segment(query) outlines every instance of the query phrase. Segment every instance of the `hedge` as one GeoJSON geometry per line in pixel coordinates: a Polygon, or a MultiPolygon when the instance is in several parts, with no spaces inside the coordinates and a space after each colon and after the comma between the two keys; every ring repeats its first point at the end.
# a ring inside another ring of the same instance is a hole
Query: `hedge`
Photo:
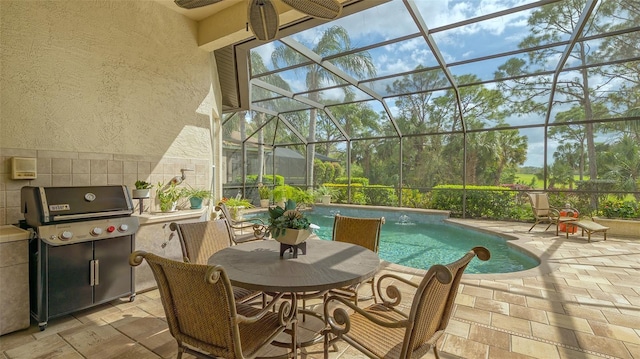
{"type": "MultiPolygon", "coordinates": [[[[272,175],[263,175],[263,184],[268,185],[269,185],[273,184],[273,180],[274,176],[272,175]]],[[[285,182],[284,176],[279,175],[275,175],[275,184],[276,186],[280,185],[284,185],[284,180],[285,182]]],[[[247,175],[246,178],[247,183],[256,183],[257,181],[257,175],[247,175]]]]}
{"type": "MultiPolygon", "coordinates": [[[[368,186],[369,184],[369,179],[365,177],[352,177],[351,180],[351,184],[359,184],[363,186],[368,186]]],[[[348,184],[348,178],[346,177],[338,177],[334,180],[336,184],[348,184]]]]}
{"type": "MultiPolygon", "coordinates": [[[[512,208],[516,206],[516,192],[510,191],[509,188],[497,186],[466,186],[466,217],[478,218],[506,219],[511,217],[512,208]]],[[[452,216],[458,217],[462,217],[462,213],[463,185],[440,185],[433,188],[432,192],[431,205],[432,209],[449,210],[452,216]]]]}

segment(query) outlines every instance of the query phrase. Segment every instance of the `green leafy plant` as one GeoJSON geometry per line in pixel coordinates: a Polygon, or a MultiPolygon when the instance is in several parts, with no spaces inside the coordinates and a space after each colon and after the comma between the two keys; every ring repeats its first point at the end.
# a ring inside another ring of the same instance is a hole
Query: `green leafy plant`
{"type": "Polygon", "coordinates": [[[271,195],[272,195],[272,191],[269,187],[264,185],[261,182],[258,186],[259,195],[260,199],[270,199],[271,195]]]}
{"type": "Polygon", "coordinates": [[[196,198],[205,199],[213,197],[211,191],[205,189],[197,188],[193,188],[189,187],[184,189],[183,196],[187,198],[196,198]]]}
{"type": "Polygon", "coordinates": [[[253,208],[253,206],[249,200],[245,198],[241,198],[235,197],[237,198],[223,198],[220,202],[226,204],[227,207],[238,207],[253,208]]]}
{"type": "Polygon", "coordinates": [[[284,208],[277,206],[273,208],[269,208],[269,224],[267,232],[274,237],[277,237],[285,234],[286,229],[293,229],[300,230],[309,229],[311,223],[303,212],[296,210],[296,202],[292,200],[288,200],[284,208]]]}
{"type": "Polygon", "coordinates": [[[181,198],[182,198],[184,193],[183,189],[178,187],[174,182],[170,182],[165,184],[159,182],[157,186],[157,195],[159,202],[161,211],[170,211],[175,203],[181,198]]]}
{"type": "Polygon", "coordinates": [[[604,217],[609,218],[620,218],[624,219],[639,218],[640,216],[640,208],[635,201],[631,201],[613,200],[609,199],[604,201],[601,204],[601,208],[600,212],[604,217]]]}
{"type": "Polygon", "coordinates": [[[281,185],[283,186],[278,186],[274,187],[273,192],[274,201],[278,202],[290,196],[291,191],[291,187],[287,185],[281,185]]]}
{"type": "Polygon", "coordinates": [[[324,185],[321,186],[320,186],[315,190],[315,194],[319,196],[329,195],[334,196],[336,191],[332,188],[324,185]]]}
{"type": "Polygon", "coordinates": [[[150,183],[142,180],[137,180],[135,183],[135,188],[139,190],[142,189],[150,189],[154,186],[150,183]]]}
{"type": "Polygon", "coordinates": [[[291,187],[291,190],[288,196],[299,205],[313,205],[315,198],[313,192],[305,190],[301,188],[295,187],[291,187]]]}

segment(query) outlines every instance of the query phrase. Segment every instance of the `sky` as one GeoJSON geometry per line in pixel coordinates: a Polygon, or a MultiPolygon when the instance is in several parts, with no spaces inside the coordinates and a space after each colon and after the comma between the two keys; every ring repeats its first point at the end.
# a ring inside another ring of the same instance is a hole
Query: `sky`
{"type": "MultiPolygon", "coordinates": [[[[497,53],[516,50],[523,39],[531,33],[527,21],[533,10],[525,10],[491,19],[443,30],[444,26],[534,2],[533,0],[471,0],[465,1],[443,0],[415,0],[416,6],[427,27],[435,31],[432,35],[443,58],[447,64],[497,53]]],[[[380,5],[359,13],[348,16],[290,36],[302,44],[313,49],[322,35],[330,26],[339,25],[348,31],[353,49],[416,33],[418,28],[412,19],[403,1],[395,0],[386,3],[376,0],[366,0],[380,2],[380,5]]],[[[377,71],[377,77],[414,70],[419,64],[426,67],[438,65],[436,59],[422,36],[369,50],[377,71]]],[[[478,63],[448,67],[453,75],[472,73],[484,80],[492,79],[496,70],[510,57],[503,57],[478,63]]],[[[543,167],[544,128],[520,130],[521,134],[527,136],[529,144],[525,166],[543,167]]],[[[281,75],[289,82],[293,93],[306,91],[305,75],[299,71],[291,71],[281,75]]],[[[544,116],[536,113],[529,116],[510,116],[505,120],[513,126],[544,123],[544,116]]],[[[261,54],[267,67],[274,69],[269,57],[276,46],[283,46],[277,42],[271,42],[252,50],[261,54]]],[[[550,57],[535,70],[554,70],[558,65],[560,54],[550,57]]],[[[548,150],[549,164],[553,161],[552,155],[558,144],[550,140],[548,150]]],[[[558,111],[567,110],[569,106],[557,105],[552,108],[551,121],[558,111]]],[[[392,98],[388,98],[386,102],[392,113],[397,113],[392,98]]],[[[343,96],[342,91],[334,91],[337,100],[343,96]]],[[[485,84],[486,88],[496,88],[496,84],[485,84]]],[[[383,86],[375,86],[374,90],[382,92],[383,86]]],[[[384,108],[379,104],[374,110],[380,112],[384,108]]],[[[545,103],[549,101],[548,96],[540,100],[545,103]]],[[[566,40],[570,37],[566,35],[560,40],[566,40]]],[[[330,96],[332,92],[326,92],[324,96],[330,96]]],[[[523,59],[527,55],[518,55],[523,59]]]]}

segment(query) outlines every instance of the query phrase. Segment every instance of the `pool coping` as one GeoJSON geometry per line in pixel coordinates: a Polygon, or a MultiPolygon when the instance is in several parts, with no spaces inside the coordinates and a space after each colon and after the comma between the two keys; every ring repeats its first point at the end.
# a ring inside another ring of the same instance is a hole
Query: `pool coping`
{"type": "Polygon", "coordinates": [[[480,273],[474,274],[465,272],[464,276],[469,279],[481,279],[492,280],[517,279],[525,277],[546,275],[556,270],[560,264],[547,261],[544,252],[524,246],[527,244],[539,240],[539,239],[530,238],[513,234],[509,234],[474,225],[476,221],[464,219],[448,218],[445,222],[485,233],[491,234],[505,239],[508,246],[533,257],[537,259],[539,264],[532,268],[520,271],[503,273],[480,273]],[[542,267],[543,261],[545,265],[542,267]]]}

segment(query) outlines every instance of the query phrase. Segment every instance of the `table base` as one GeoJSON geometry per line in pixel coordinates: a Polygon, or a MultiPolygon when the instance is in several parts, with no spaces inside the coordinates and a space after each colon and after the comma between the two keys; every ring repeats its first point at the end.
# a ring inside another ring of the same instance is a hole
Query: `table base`
{"type": "Polygon", "coordinates": [[[296,245],[292,245],[281,243],[280,244],[280,257],[282,258],[284,253],[291,248],[292,252],[292,258],[297,258],[298,256],[298,250],[300,250],[304,256],[305,254],[306,256],[306,241],[296,245]]]}

